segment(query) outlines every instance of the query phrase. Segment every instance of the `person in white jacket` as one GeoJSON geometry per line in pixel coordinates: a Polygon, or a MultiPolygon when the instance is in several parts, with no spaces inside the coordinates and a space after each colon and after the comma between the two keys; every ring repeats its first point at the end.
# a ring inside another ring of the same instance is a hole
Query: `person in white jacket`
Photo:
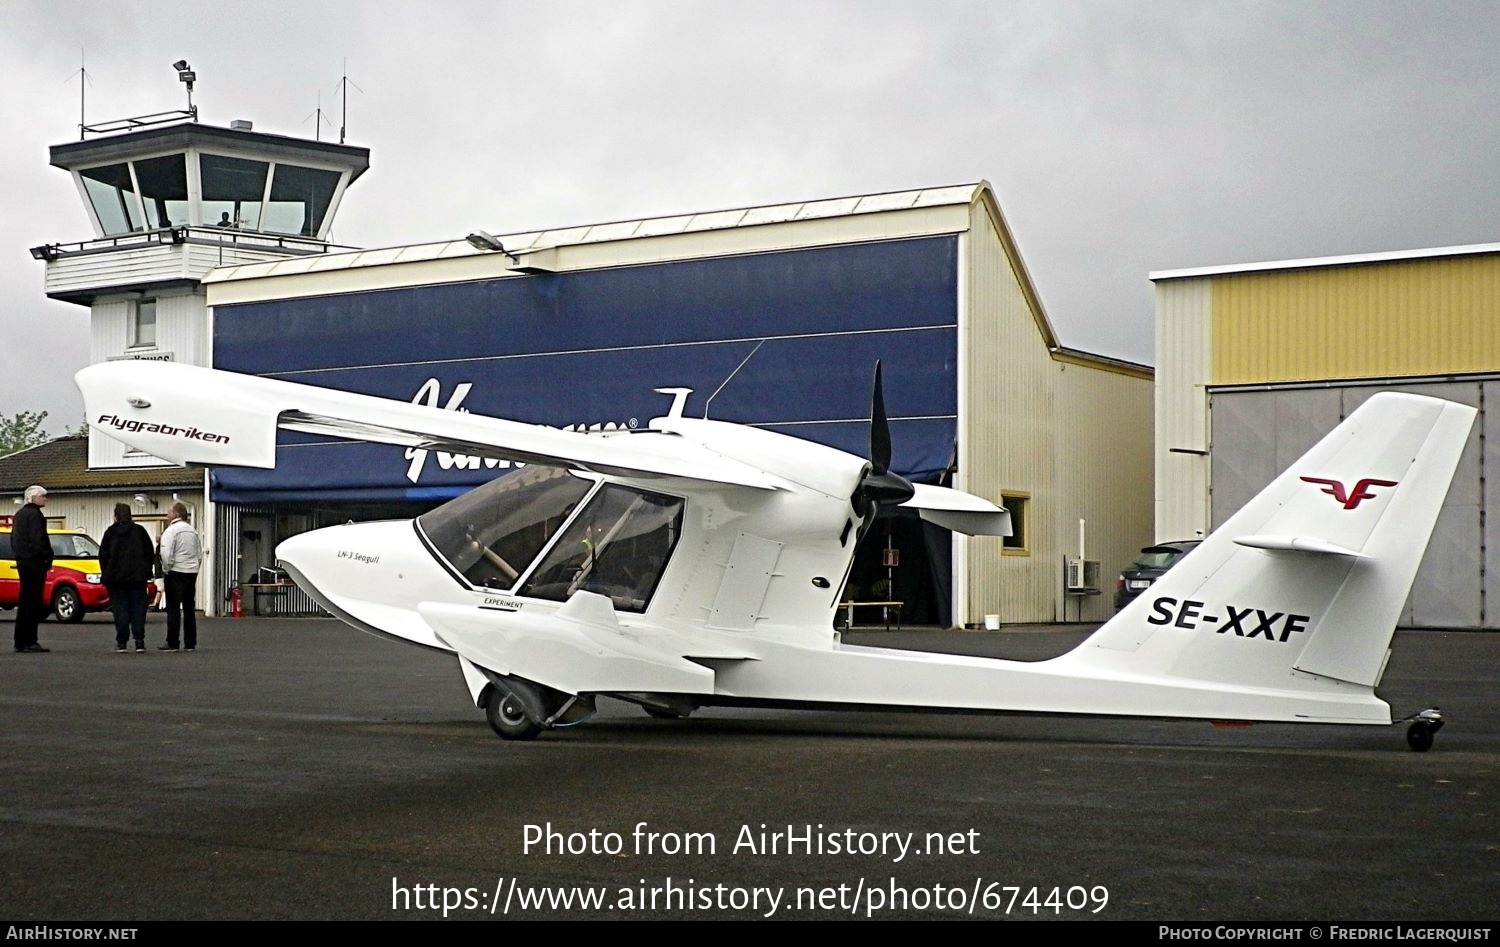
{"type": "Polygon", "coordinates": [[[168,512],[168,524],[161,537],[159,548],[159,557],[164,578],[167,615],[167,642],[158,649],[172,653],[184,649],[191,652],[197,648],[195,601],[197,575],[201,566],[201,545],[198,535],[189,523],[189,513],[185,504],[176,501],[168,512]]]}

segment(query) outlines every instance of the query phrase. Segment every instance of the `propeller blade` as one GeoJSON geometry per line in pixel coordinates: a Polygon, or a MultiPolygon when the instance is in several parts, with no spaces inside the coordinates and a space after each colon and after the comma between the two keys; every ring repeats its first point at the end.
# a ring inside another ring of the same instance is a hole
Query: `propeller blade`
{"type": "Polygon", "coordinates": [[[870,429],[870,458],[873,474],[880,475],[887,473],[890,467],[892,448],[889,424],[884,404],[881,361],[876,361],[871,398],[870,429]]]}
{"type": "Polygon", "coordinates": [[[912,484],[903,477],[890,471],[892,447],[889,423],[884,404],[881,361],[876,361],[871,397],[870,426],[870,458],[871,468],[864,476],[851,497],[854,512],[862,521],[881,503],[896,505],[911,499],[914,491],[912,484]]]}

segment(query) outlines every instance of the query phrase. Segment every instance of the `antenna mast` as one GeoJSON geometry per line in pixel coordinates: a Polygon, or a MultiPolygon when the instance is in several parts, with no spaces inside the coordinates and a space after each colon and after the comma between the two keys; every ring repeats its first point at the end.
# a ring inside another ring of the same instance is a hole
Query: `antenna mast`
{"type": "Polygon", "coordinates": [[[343,62],[343,74],[336,88],[341,94],[342,98],[341,119],[339,133],[339,143],[344,144],[346,139],[347,123],[347,96],[348,90],[351,85],[358,91],[363,92],[361,88],[351,82],[347,74],[347,57],[343,62]]]}
{"type": "Polygon", "coordinates": [[[80,141],[86,137],[86,120],[85,116],[86,96],[86,86],[91,81],[86,69],[86,51],[80,48],[80,68],[76,74],[80,77],[80,119],[79,123],[80,141]]]}
{"type": "Polygon", "coordinates": [[[316,117],[315,124],[315,140],[321,141],[321,128],[324,123],[332,125],[331,121],[324,116],[321,107],[321,90],[318,90],[317,107],[314,113],[310,113],[304,120],[316,117]]]}

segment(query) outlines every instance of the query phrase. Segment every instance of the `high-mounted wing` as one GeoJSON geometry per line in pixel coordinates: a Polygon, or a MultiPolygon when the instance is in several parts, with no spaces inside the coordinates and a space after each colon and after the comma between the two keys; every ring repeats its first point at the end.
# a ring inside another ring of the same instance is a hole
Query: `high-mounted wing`
{"type": "Polygon", "coordinates": [[[421,448],[630,477],[671,477],[760,489],[780,489],[782,483],[764,472],[666,432],[581,433],[300,384],[173,363],[117,361],[91,365],[75,375],[90,426],[147,453],[180,465],[275,467],[277,428],[401,446],[421,448]]]}

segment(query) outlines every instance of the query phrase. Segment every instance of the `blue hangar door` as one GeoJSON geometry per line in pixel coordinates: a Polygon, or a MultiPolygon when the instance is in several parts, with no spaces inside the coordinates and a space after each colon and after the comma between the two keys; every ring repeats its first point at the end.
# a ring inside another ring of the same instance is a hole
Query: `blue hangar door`
{"type": "MultiPolygon", "coordinates": [[[[715,418],[753,424],[867,455],[870,376],[876,359],[883,361],[896,471],[921,482],[941,482],[953,464],[957,389],[957,242],[946,236],[334,295],[215,307],[213,349],[216,368],[556,426],[638,426],[665,412],[670,402],[653,388],[692,387],[686,413],[715,418]]],[[[210,486],[215,502],[318,512],[304,519],[310,525],[378,514],[410,516],[505,472],[505,465],[462,456],[377,445],[341,443],[283,432],[276,470],[214,470],[210,486]]],[[[947,622],[947,534],[930,534],[918,521],[877,522],[861,551],[849,593],[862,600],[902,600],[908,622],[947,622]],[[885,566],[887,541],[899,547],[899,566],[885,566]]]]}

